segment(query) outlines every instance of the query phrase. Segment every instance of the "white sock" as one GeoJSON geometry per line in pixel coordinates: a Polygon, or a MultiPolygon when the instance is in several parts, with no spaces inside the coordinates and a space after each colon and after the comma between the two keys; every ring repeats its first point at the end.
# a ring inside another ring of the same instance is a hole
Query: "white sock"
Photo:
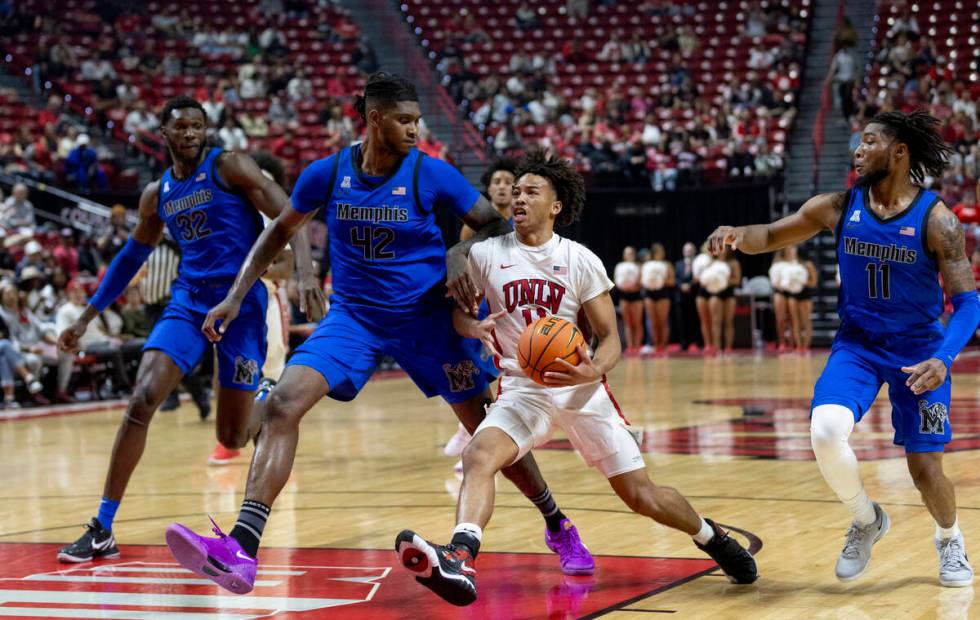
{"type": "Polygon", "coordinates": [[[943,528],[937,522],[936,529],[936,538],[939,540],[945,540],[956,537],[961,533],[958,525],[958,521],[954,516],[954,524],[948,528],[943,528]]]}
{"type": "Polygon", "coordinates": [[[857,458],[847,442],[854,426],[854,415],[851,410],[840,405],[821,405],[813,408],[811,422],[811,443],[820,470],[826,482],[850,511],[854,522],[863,525],[874,523],[876,516],[873,505],[866,493],[861,482],[857,458]]]}
{"type": "Polygon", "coordinates": [[[701,518],[701,528],[698,533],[692,536],[695,542],[703,546],[707,544],[714,537],[715,533],[714,529],[710,525],[704,518],[701,518]]]}
{"type": "Polygon", "coordinates": [[[479,541],[482,542],[482,528],[476,524],[472,523],[458,523],[453,531],[453,535],[460,533],[468,534],[474,537],[479,541]]]}

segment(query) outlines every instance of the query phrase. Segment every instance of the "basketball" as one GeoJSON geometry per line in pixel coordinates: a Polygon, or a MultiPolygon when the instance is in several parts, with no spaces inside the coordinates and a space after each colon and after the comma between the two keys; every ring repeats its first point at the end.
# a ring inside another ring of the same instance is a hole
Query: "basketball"
{"type": "Polygon", "coordinates": [[[584,346],[585,342],[580,329],[570,322],[557,316],[547,316],[539,319],[527,327],[521,335],[518,345],[518,360],[521,368],[526,375],[537,383],[544,385],[543,374],[550,371],[561,371],[564,367],[556,361],[556,358],[562,359],[573,365],[577,365],[581,360],[576,348],[579,344],[584,346]]]}

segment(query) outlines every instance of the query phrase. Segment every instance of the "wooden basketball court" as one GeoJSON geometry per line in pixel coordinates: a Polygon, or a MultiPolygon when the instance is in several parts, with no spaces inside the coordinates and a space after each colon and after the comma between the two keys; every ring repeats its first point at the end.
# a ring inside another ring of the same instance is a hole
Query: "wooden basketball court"
{"type": "MultiPolygon", "coordinates": [[[[353,404],[324,400],[304,420],[294,474],[273,510],[260,553],[260,585],[248,597],[235,597],[179,571],[162,546],[164,527],[176,520],[205,532],[208,513],[229,530],[242,498],[250,451],[229,467],[207,466],[206,458],[215,441],[212,423],[200,423],[192,406],[155,416],[144,460],[134,476],[113,527],[123,554],[118,560],[73,566],[56,563],[57,544],[74,540],[96,509],[120,409],[0,421],[0,476],[3,482],[0,516],[0,616],[114,618],[637,618],[667,616],[689,618],[980,618],[980,603],[972,607],[973,588],[940,588],[932,522],[908,476],[902,452],[891,445],[890,411],[880,402],[853,436],[868,493],[889,511],[893,529],[875,548],[871,569],[856,583],[840,584],[832,572],[850,518],[823,482],[808,446],[808,398],[826,355],[775,357],[744,354],[733,358],[624,360],[609,377],[613,392],[630,421],[645,428],[644,450],[653,480],[679,488],[701,513],[740,531],[735,534],[754,548],[762,577],[754,586],[731,586],[685,536],[627,512],[599,473],[586,467],[561,437],[534,453],[556,498],[598,560],[594,578],[564,578],[542,539],[543,522],[535,508],[500,477],[496,512],[486,532],[478,564],[479,602],[461,610],[442,602],[394,566],[393,537],[405,527],[438,541],[449,540],[459,481],[441,447],[457,428],[451,412],[439,399],[425,400],[406,377],[373,380],[353,404]]],[[[980,379],[980,356],[968,351],[955,366],[952,414],[955,439],[945,459],[947,472],[957,485],[960,523],[970,549],[980,553],[980,379]]]]}

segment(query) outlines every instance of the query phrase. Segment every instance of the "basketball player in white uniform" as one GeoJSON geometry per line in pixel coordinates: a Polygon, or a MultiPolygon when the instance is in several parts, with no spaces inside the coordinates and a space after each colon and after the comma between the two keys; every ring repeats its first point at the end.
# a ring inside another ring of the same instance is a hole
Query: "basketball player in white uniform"
{"type": "Polygon", "coordinates": [[[605,373],[615,365],[621,354],[614,307],[609,292],[613,285],[599,259],[584,246],[554,234],[554,225],[568,225],[577,219],[585,203],[584,182],[568,163],[536,152],[520,162],[514,187],[514,232],[476,244],[470,251],[470,269],[475,285],[483,291],[491,314],[482,321],[457,310],[453,320],[459,334],[482,340],[502,370],[500,394],[463,454],[464,476],[457,508],[457,524],[449,545],[435,545],[406,529],[396,538],[396,550],[403,565],[424,585],[452,604],[467,605],[476,600],[475,563],[484,529],[493,512],[495,474],[547,440],[560,426],[586,461],[605,475],[616,492],[633,511],[691,535],[698,546],[714,558],[734,583],[752,583],[758,576],[753,556],[712,522],[700,517],[676,489],[656,486],[647,475],[640,449],[627,429],[605,381],[605,373]],[[592,358],[580,347],[581,362],[575,367],[563,362],[560,371],[545,373],[546,386],[532,382],[521,370],[516,359],[518,341],[525,328],[540,317],[553,315],[579,323],[579,314],[584,314],[599,340],[592,358]]]}

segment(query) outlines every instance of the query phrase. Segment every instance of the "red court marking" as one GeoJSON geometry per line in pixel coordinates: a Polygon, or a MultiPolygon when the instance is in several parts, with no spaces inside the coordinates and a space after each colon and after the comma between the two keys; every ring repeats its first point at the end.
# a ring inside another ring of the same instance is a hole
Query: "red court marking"
{"type": "MultiPolygon", "coordinates": [[[[814,460],[809,437],[809,399],[734,399],[697,400],[698,404],[742,407],[743,416],[734,419],[660,431],[646,430],[641,450],[650,453],[693,454],[720,456],[741,456],[785,460],[814,460]]],[[[856,426],[849,442],[860,461],[905,457],[904,447],[892,444],[891,406],[887,401],[876,403],[856,426]]],[[[950,421],[953,431],[953,439],[946,447],[946,452],[953,452],[980,449],[980,398],[953,398],[950,407],[950,421]]],[[[550,442],[538,449],[572,450],[571,443],[564,439],[550,442]]]]}
{"type": "Polygon", "coordinates": [[[593,614],[694,578],[716,567],[710,559],[643,558],[599,556],[594,577],[569,577],[561,575],[555,554],[482,553],[477,564],[480,599],[468,608],[452,607],[418,584],[397,563],[394,551],[376,550],[296,549],[261,549],[258,581],[255,590],[245,597],[231,594],[178,567],[164,546],[122,546],[122,556],[117,560],[76,565],[59,564],[55,558],[59,545],[34,543],[0,543],[0,616],[64,617],[165,619],[182,613],[219,614],[228,619],[265,618],[297,619],[392,620],[403,618],[438,620],[473,618],[511,619],[574,618],[593,614]]]}

